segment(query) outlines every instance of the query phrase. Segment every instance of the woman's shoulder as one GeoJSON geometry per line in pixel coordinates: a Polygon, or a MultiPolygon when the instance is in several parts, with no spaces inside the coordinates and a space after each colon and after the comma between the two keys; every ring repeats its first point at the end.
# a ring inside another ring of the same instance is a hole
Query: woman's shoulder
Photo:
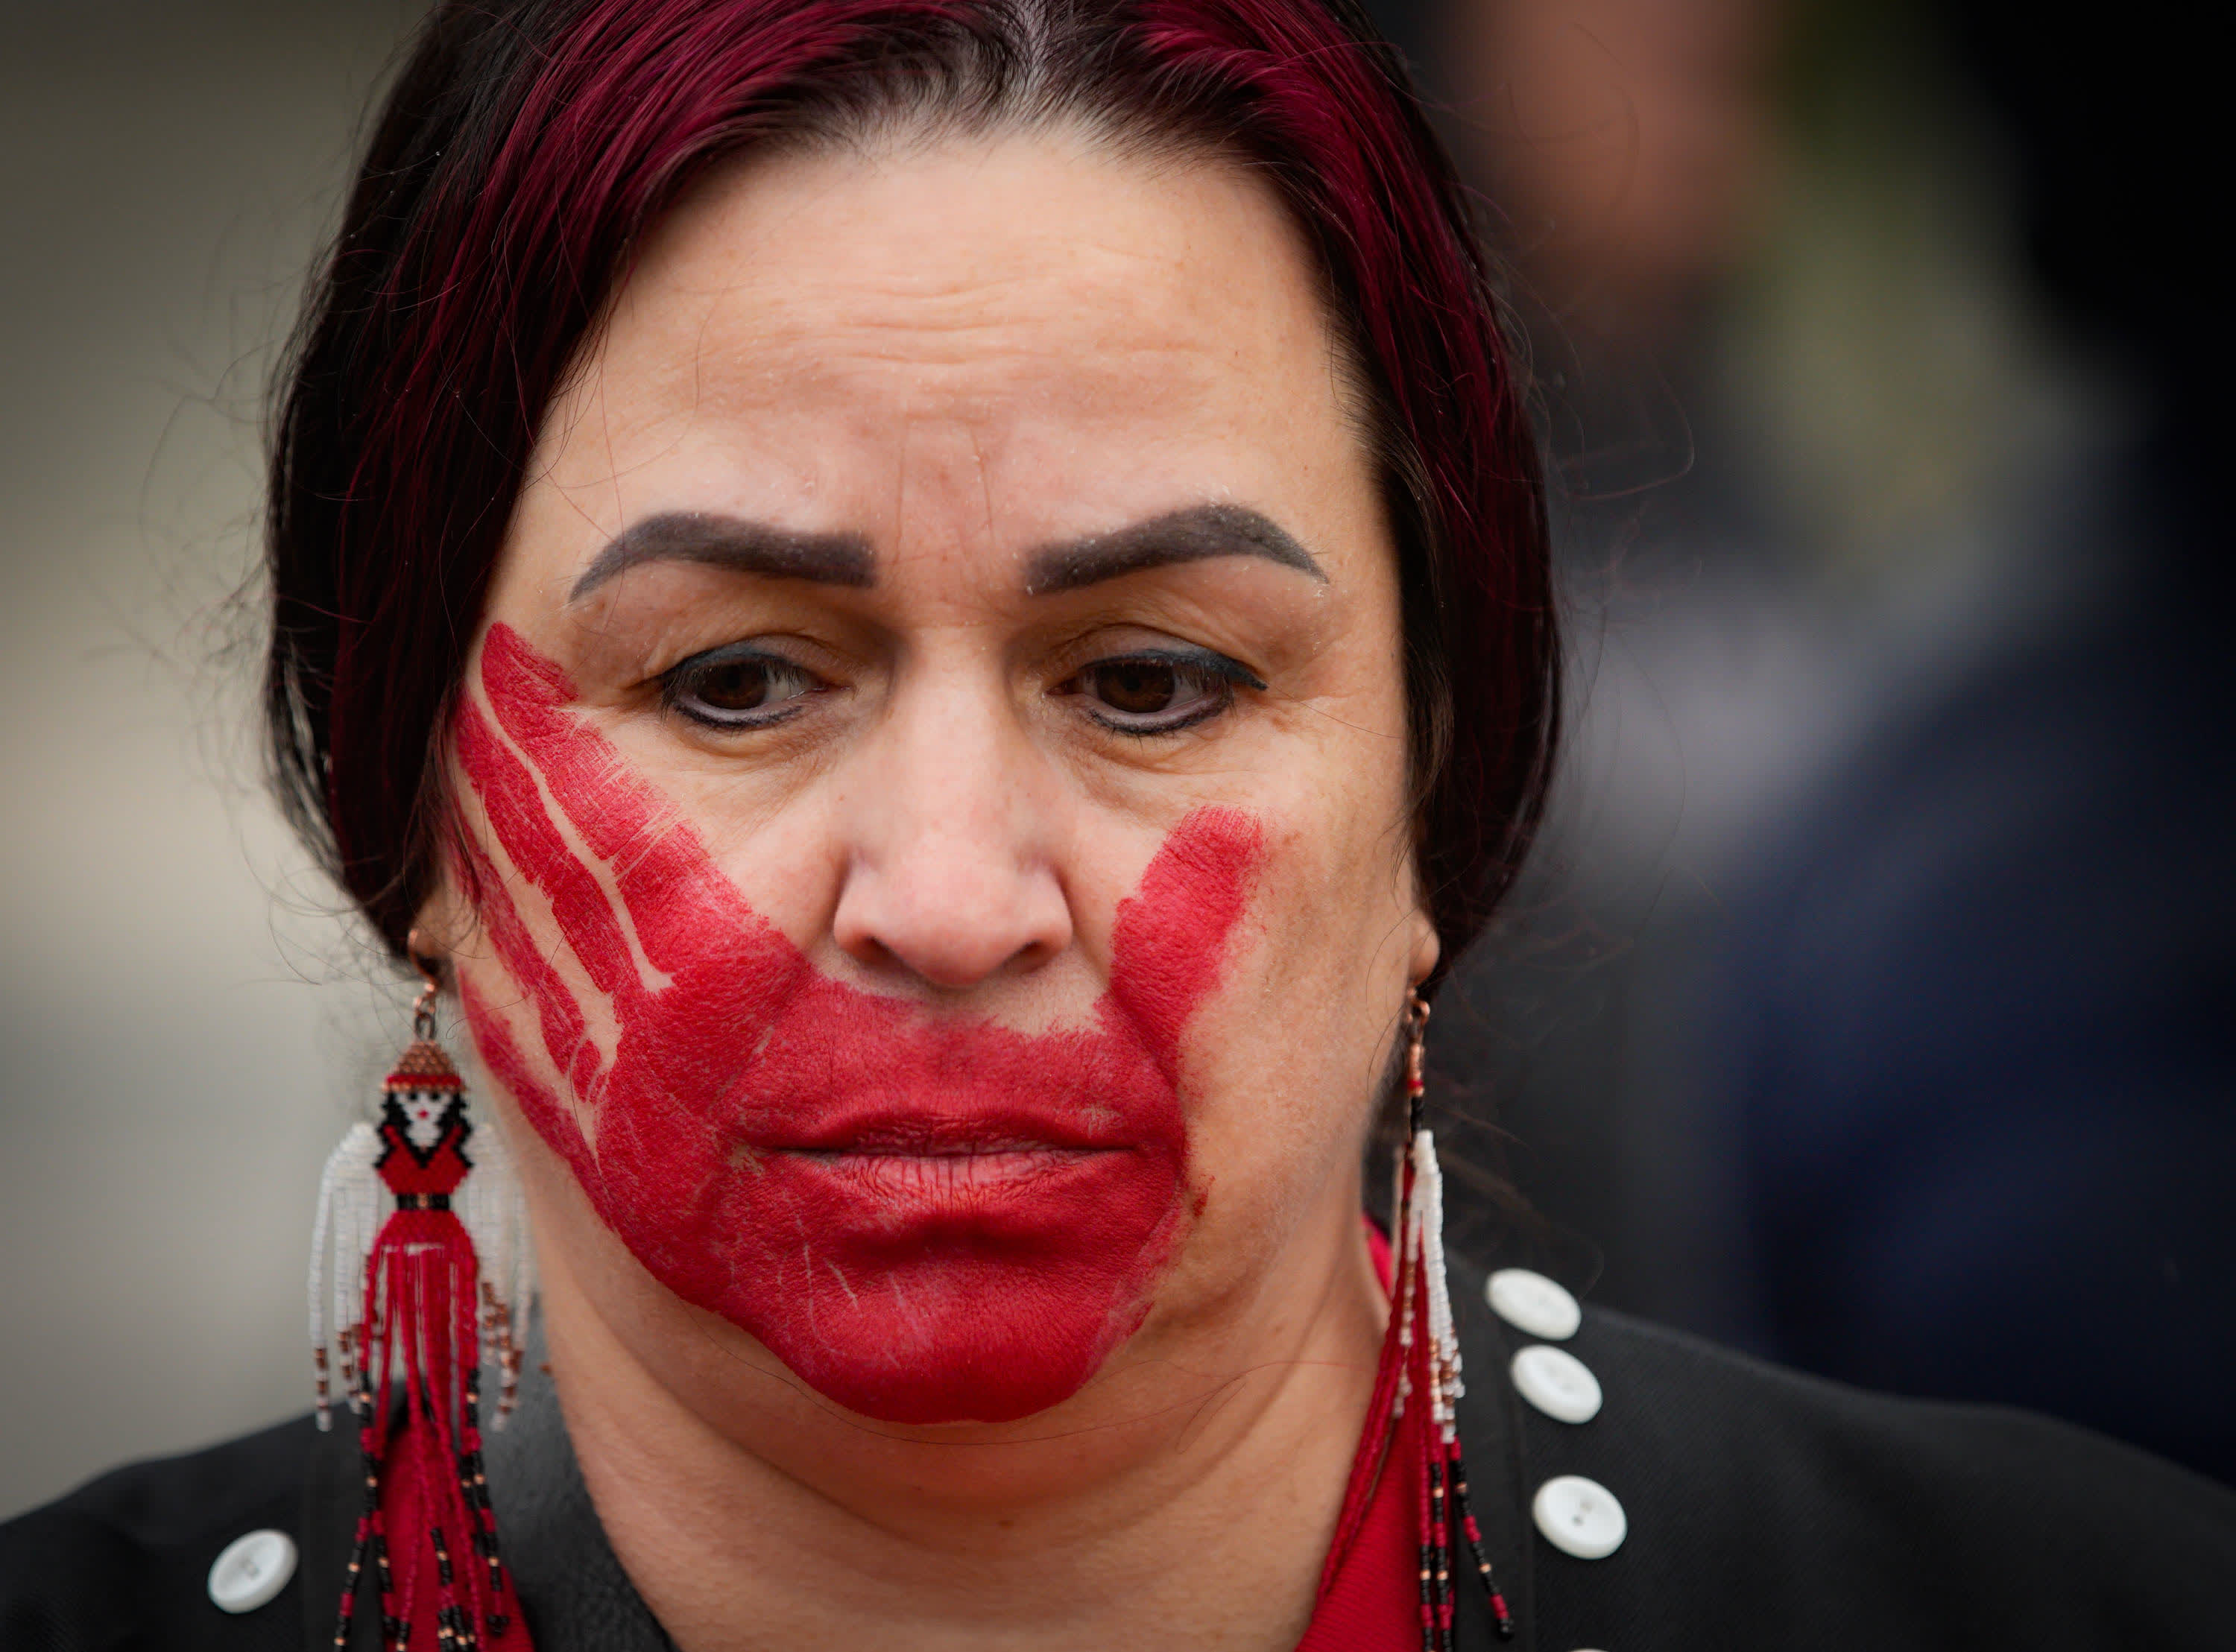
{"type": "Polygon", "coordinates": [[[1618,1313],[1588,1308],[1569,1337],[1529,1336],[1489,1310],[1480,1274],[1469,1273],[1461,1308],[1471,1391],[1463,1419],[1496,1439],[1516,1492],[1506,1524],[1529,1573],[1541,1647],[1711,1642],[1720,1646],[2219,1647],[2229,1643],[2220,1579],[2236,1566],[2236,1491],[2081,1429],[2007,1408],[1897,1399],[1797,1373],[1618,1313]],[[1620,1529],[1620,1542],[1601,1557],[1566,1551],[1601,1547],[1620,1529]]]}
{"type": "Polygon", "coordinates": [[[159,1648],[164,1652],[255,1652],[303,1645],[306,1622],[294,1558],[308,1469],[319,1436],[307,1416],[193,1453],[135,1464],[102,1476],[56,1502],[0,1524],[0,1646],[14,1652],[116,1652],[159,1648]],[[285,1544],[263,1537],[227,1556],[240,1538],[275,1532],[285,1544]],[[250,1606],[284,1567],[279,1591],[250,1606]],[[230,1561],[223,1576],[213,1576],[220,1556],[230,1561]],[[235,1609],[220,1607],[220,1593],[235,1609]]]}

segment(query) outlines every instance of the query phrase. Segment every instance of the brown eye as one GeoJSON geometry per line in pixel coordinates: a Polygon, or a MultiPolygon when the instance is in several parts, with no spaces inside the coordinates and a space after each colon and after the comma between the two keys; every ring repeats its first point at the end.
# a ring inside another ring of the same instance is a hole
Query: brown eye
{"type": "Polygon", "coordinates": [[[1128,659],[1095,667],[1090,673],[1095,696],[1112,710],[1133,716],[1152,716],[1167,710],[1184,692],[1178,671],[1168,662],[1128,659]]]}
{"type": "Polygon", "coordinates": [[[783,720],[796,712],[821,684],[811,672],[786,659],[743,645],[733,645],[684,660],[661,677],[662,699],[667,707],[695,722],[726,730],[751,729],[783,720]]]}
{"type": "Polygon", "coordinates": [[[1266,684],[1239,663],[1208,650],[1156,650],[1108,659],[1089,665],[1057,692],[1082,698],[1092,720],[1114,731],[1140,736],[1171,733],[1214,718],[1232,707],[1238,685],[1264,691],[1266,684]]]}
{"type": "Polygon", "coordinates": [[[765,660],[738,660],[720,664],[701,673],[695,685],[696,696],[704,705],[720,711],[743,711],[760,708],[771,698],[771,669],[765,660]]]}

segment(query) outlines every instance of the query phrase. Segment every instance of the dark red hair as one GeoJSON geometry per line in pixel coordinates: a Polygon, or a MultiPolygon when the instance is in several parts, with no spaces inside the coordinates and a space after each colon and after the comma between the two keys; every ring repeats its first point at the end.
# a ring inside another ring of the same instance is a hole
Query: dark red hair
{"type": "Polygon", "coordinates": [[[390,947],[398,950],[437,875],[449,710],[540,421],[648,226],[712,161],[758,143],[856,136],[885,123],[983,131],[1075,119],[1123,141],[1233,154],[1277,187],[1319,255],[1334,323],[1358,364],[1399,552],[1419,875],[1449,961],[1477,932],[1509,882],[1539,815],[1555,723],[1555,643],[1538,460],[1463,192],[1388,49],[1375,43],[1352,0],[446,0],[429,17],[381,114],[337,241],[314,285],[281,390],[271,469],[268,547],[275,619],[265,700],[281,801],[390,947]]]}

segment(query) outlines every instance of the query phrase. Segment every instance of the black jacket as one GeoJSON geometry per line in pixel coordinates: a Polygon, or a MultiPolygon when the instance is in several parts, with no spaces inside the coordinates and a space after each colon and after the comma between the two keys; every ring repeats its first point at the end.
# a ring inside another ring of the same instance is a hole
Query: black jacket
{"type": "MultiPolygon", "coordinates": [[[[1768,1367],[1613,1313],[1590,1310],[1568,1347],[1598,1377],[1606,1398],[1599,1416],[1580,1426],[1553,1421],[1522,1401],[1507,1376],[1512,1352],[1528,1341],[1484,1308],[1481,1275],[1455,1268],[1470,1392],[1461,1408],[1479,1514],[1520,1623],[1513,1647],[1529,1652],[1665,1648],[2066,1649],[2236,1649],[2236,1492],[2091,1434],[2007,1410],[1891,1400],[1768,1367]],[[1540,1484],[1568,1473],[1597,1481],[1621,1499],[1629,1527],[1621,1546],[1602,1560],[1572,1559],[1536,1534],[1529,1508],[1540,1484]]],[[[334,1605],[355,1507],[349,1431],[320,1436],[306,1418],[197,1454],[125,1468],[0,1528],[0,1652],[295,1652],[331,1647],[334,1605]],[[238,1617],[218,1610],[206,1590],[211,1563],[233,1537],[263,1526],[290,1533],[303,1549],[296,1577],[271,1604],[238,1617]]],[[[492,1437],[490,1468],[506,1544],[540,1652],[656,1652],[667,1643],[604,1543],[544,1385],[512,1430],[492,1437]]],[[[1461,1645],[1487,1652],[1493,1642],[1474,1594],[1462,1592],[1461,1645]]]]}

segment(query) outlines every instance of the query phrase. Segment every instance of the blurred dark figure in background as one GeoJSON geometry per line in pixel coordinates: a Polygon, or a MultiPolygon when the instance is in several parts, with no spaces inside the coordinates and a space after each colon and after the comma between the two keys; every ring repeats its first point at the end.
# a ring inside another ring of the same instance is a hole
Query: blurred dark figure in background
{"type": "Polygon", "coordinates": [[[1508,268],[1549,438],[1555,554],[1570,625],[1572,719],[1549,822],[1513,908],[1448,992],[1439,1059],[1444,1081],[1496,1125],[1470,1142],[1471,1162],[1504,1165],[1533,1210],[1518,1229],[1470,1236],[1627,1308],[1667,1320],[1725,1326],[1693,1300],[1715,1290],[1703,1256],[1665,1236],[1693,1231],[1703,1177],[1674,1106],[1656,1021],[1668,967],[1698,953],[1700,868],[1764,807],[1792,755],[1815,750],[1841,678],[1825,671],[1807,588],[1825,558],[1803,513],[1782,510],[1741,408],[1717,381],[1734,350],[1723,320],[1761,230],[1768,178],[1781,160],[1776,73],[1785,52],[1788,7],[1776,0],[1384,0],[1380,19],[1420,69],[1456,153],[1482,192],[1484,226],[1508,268]]]}
{"type": "Polygon", "coordinates": [[[2134,439],[2039,501],[2049,590],[2035,620],[1889,726],[1792,822],[1761,884],[1739,901],[1720,997],[1727,1027],[1724,1074],[1739,1131],[1745,1288],[1770,1352],[1820,1372],[1910,1393],[2004,1400],[2061,1414],[2236,1480],[2236,778],[2228,502],[2232,318],[2219,237],[2226,195],[2222,70],[2170,5],[2104,13],[1970,0],[1953,8],[1959,40],[2014,140],[2034,267],[2062,318],[2131,374],[2134,439]]]}
{"type": "Polygon", "coordinates": [[[1523,899],[1450,993],[1441,1058],[1500,1128],[1481,1137],[1543,1218],[1492,1236],[1607,1301],[1746,1343],[1778,1359],[1880,1386],[2044,1408],[2235,1478],[2236,1176],[2236,882],[2226,865],[2233,805],[2226,526],[2207,493],[2229,425],[2230,325],[2205,245],[2219,214],[2207,56],[2164,4],[2078,20],[1976,0],[1917,6],[1819,0],[1385,0],[1379,16],[1442,98],[1518,288],[1550,431],[1565,579],[1579,639],[1570,776],[1523,899]]]}

